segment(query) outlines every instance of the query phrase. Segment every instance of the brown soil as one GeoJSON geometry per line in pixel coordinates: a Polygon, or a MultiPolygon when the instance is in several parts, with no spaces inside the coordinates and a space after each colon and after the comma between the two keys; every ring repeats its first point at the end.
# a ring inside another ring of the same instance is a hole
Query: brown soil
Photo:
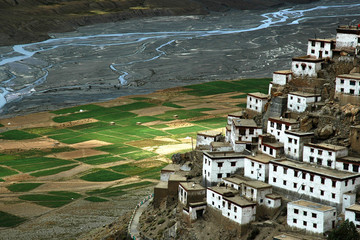
{"type": "Polygon", "coordinates": [[[45,157],[53,157],[67,160],[81,158],[99,155],[104,155],[108,154],[107,152],[91,149],[81,149],[77,150],[74,150],[76,151],[57,153],[48,155],[45,157]]]}
{"type": "Polygon", "coordinates": [[[58,147],[63,147],[68,145],[61,143],[57,141],[46,137],[42,137],[40,138],[33,139],[27,140],[6,140],[0,139],[0,151],[15,150],[22,149],[20,150],[40,149],[48,149],[52,148],[56,145],[58,147]]]}
{"type": "Polygon", "coordinates": [[[88,141],[82,142],[70,145],[69,146],[73,148],[79,149],[88,148],[93,148],[103,146],[110,145],[113,143],[110,143],[98,140],[90,140],[88,141]]]}

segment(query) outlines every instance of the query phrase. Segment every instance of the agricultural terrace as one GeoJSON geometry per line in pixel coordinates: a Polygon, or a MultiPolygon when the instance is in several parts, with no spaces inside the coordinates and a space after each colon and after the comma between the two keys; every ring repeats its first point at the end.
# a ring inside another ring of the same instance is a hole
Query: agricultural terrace
{"type": "Polygon", "coordinates": [[[14,227],[34,217],[48,213],[53,209],[63,207],[75,201],[89,202],[96,204],[122,199],[136,189],[152,186],[159,180],[160,170],[170,162],[172,154],[191,150],[198,131],[217,129],[224,130],[227,114],[241,110],[245,105],[246,93],[258,91],[266,92],[270,79],[248,79],[232,81],[219,81],[164,90],[141,96],[128,96],[105,102],[67,108],[46,113],[33,114],[26,116],[0,120],[0,211],[1,227],[14,227]],[[38,211],[29,212],[16,210],[19,206],[23,209],[38,209],[38,211]]]}

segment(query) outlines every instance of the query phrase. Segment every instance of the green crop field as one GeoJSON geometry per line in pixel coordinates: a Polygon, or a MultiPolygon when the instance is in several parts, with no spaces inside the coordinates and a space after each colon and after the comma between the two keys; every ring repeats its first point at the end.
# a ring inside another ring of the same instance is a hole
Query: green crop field
{"type": "Polygon", "coordinates": [[[42,185],[44,183],[16,183],[18,184],[14,184],[7,186],[7,189],[13,192],[27,192],[32,190],[42,185]]]}
{"type": "Polygon", "coordinates": [[[188,133],[202,131],[207,130],[209,129],[204,127],[198,126],[189,126],[191,127],[186,127],[173,129],[165,131],[171,134],[177,134],[188,133]]]}
{"type": "MultiPolygon", "coordinates": [[[[18,172],[7,168],[1,167],[0,168],[0,177],[4,177],[12,175],[19,173],[18,172]]],[[[1,159],[1,155],[0,157],[1,159]]]]}
{"type": "Polygon", "coordinates": [[[26,219],[24,218],[19,217],[2,211],[0,211],[0,227],[14,227],[26,221],[26,219]]]}
{"type": "Polygon", "coordinates": [[[19,197],[19,199],[29,201],[39,205],[51,208],[55,208],[63,206],[81,197],[82,197],[82,195],[75,193],[71,192],[59,191],[55,191],[53,192],[49,192],[46,194],[33,194],[23,195],[19,197]]]}
{"type": "Polygon", "coordinates": [[[164,102],[162,105],[164,106],[176,108],[185,108],[182,106],[178,105],[171,102],[164,102]]]}
{"type": "Polygon", "coordinates": [[[41,135],[35,134],[34,134],[27,132],[19,130],[11,130],[9,131],[0,133],[0,139],[12,140],[16,140],[33,139],[38,137],[41,135]]]}
{"type": "Polygon", "coordinates": [[[140,182],[129,184],[116,187],[111,187],[103,189],[96,190],[87,192],[87,194],[92,195],[98,195],[102,197],[111,197],[120,196],[126,193],[127,190],[133,189],[140,188],[148,186],[155,184],[154,183],[147,181],[142,181],[144,182],[140,182]]]}
{"type": "Polygon", "coordinates": [[[112,171],[106,170],[100,169],[102,170],[97,170],[91,173],[85,175],[80,178],[87,181],[97,182],[101,182],[112,181],[122,179],[128,177],[128,175],[117,173],[112,171]]]}

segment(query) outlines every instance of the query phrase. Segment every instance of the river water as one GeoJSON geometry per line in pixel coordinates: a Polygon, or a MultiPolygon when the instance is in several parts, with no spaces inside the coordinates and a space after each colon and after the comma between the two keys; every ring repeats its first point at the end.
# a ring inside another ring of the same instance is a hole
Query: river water
{"type": "Polygon", "coordinates": [[[292,56],[305,55],[307,39],[315,37],[327,38],[335,36],[337,24],[360,24],[360,1],[343,0],[345,1],[323,0],[315,3],[285,7],[268,11],[231,11],[224,13],[215,13],[205,16],[185,16],[136,19],[120,22],[81,27],[73,32],[57,34],[50,34],[51,38],[45,41],[0,48],[0,106],[3,118],[15,115],[54,109],[85,103],[102,101],[125,95],[147,93],[160,89],[220,79],[271,77],[271,73],[276,70],[289,69],[292,56]]]}

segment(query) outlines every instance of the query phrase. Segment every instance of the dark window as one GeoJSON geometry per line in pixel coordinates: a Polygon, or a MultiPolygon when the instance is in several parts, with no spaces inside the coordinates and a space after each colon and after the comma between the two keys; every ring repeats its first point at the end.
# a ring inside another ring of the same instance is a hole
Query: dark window
{"type": "Polygon", "coordinates": [[[304,211],[303,214],[305,216],[307,216],[307,211],[304,211]]]}
{"type": "Polygon", "coordinates": [[[283,173],[286,174],[287,174],[287,168],[283,168],[283,173]]]}
{"type": "Polygon", "coordinates": [[[344,88],[341,88],[340,91],[343,92],[344,92],[344,88]]]}
{"type": "Polygon", "coordinates": [[[225,201],[222,201],[222,206],[225,207],[225,201]]]}
{"type": "Polygon", "coordinates": [[[314,54],[315,52],[314,48],[313,50],[312,48],[311,53],[314,54]]]}
{"type": "Polygon", "coordinates": [[[276,182],[276,178],[273,178],[273,182],[275,183],[276,182]]]}
{"type": "Polygon", "coordinates": [[[336,181],[334,180],[332,180],[332,187],[336,187],[336,181]]]}
{"type": "Polygon", "coordinates": [[[348,184],[348,180],[345,181],[345,186],[349,185],[348,184]]]}
{"type": "Polygon", "coordinates": [[[322,155],[323,150],[322,152],[322,150],[318,150],[318,154],[321,155],[322,155]]]}
{"type": "Polygon", "coordinates": [[[310,148],[310,152],[313,153],[314,151],[314,149],[312,148],[310,148]]]}
{"type": "Polygon", "coordinates": [[[341,79],[340,82],[342,84],[344,84],[344,79],[341,79]]]}
{"type": "Polygon", "coordinates": [[[360,213],[356,212],[355,213],[355,219],[356,221],[360,221],[360,213]]]}
{"type": "Polygon", "coordinates": [[[335,193],[332,193],[332,198],[335,199],[335,195],[336,197],[335,193]]]}
{"type": "Polygon", "coordinates": [[[327,166],[330,167],[332,166],[332,161],[330,160],[327,161],[327,166]]]}
{"type": "Polygon", "coordinates": [[[223,162],[218,162],[218,166],[220,169],[223,165],[223,162]]]}
{"type": "Polygon", "coordinates": [[[220,173],[218,174],[217,175],[218,178],[222,178],[222,174],[220,173]]]}
{"type": "Polygon", "coordinates": [[[325,51],[325,54],[328,55],[330,53],[327,51],[325,51]]]}
{"type": "Polygon", "coordinates": [[[252,134],[250,135],[254,134],[254,129],[251,129],[250,127],[249,132],[249,134],[252,134]]]}
{"type": "Polygon", "coordinates": [[[325,178],[323,177],[321,177],[321,184],[325,184],[325,178]]]}
{"type": "Polygon", "coordinates": [[[254,167],[254,162],[251,162],[251,166],[254,167]]]}
{"type": "Polygon", "coordinates": [[[294,177],[297,177],[298,175],[298,171],[296,170],[294,170],[294,177]]]}
{"type": "Polygon", "coordinates": [[[349,168],[349,164],[345,163],[343,165],[344,170],[348,170],[349,168]]]}
{"type": "Polygon", "coordinates": [[[356,93],[355,92],[355,90],[354,89],[350,89],[349,93],[352,94],[356,93]]]}
{"type": "Polygon", "coordinates": [[[310,174],[310,181],[314,181],[314,175],[310,174]]]}
{"type": "Polygon", "coordinates": [[[287,181],[285,180],[283,180],[283,185],[286,185],[287,183],[287,181]]]}
{"type": "Polygon", "coordinates": [[[316,42],[315,41],[311,41],[311,46],[313,46],[314,47],[316,42]]]}
{"type": "Polygon", "coordinates": [[[283,126],[279,123],[277,123],[276,128],[277,130],[281,130],[281,126],[283,126]]]}
{"type": "Polygon", "coordinates": [[[359,168],[359,166],[357,165],[353,165],[353,172],[358,172],[359,168]]]}
{"type": "Polygon", "coordinates": [[[321,42],[321,48],[324,48],[324,42],[321,42]]]}
{"type": "Polygon", "coordinates": [[[323,196],[324,196],[324,191],[322,190],[320,190],[320,195],[323,196]]]}
{"type": "Polygon", "coordinates": [[[293,223],[297,223],[297,219],[293,219],[293,223]]]}
{"type": "Polygon", "coordinates": [[[303,221],[303,225],[306,226],[307,226],[307,222],[305,221],[303,221]]]}
{"type": "Polygon", "coordinates": [[[302,172],[302,179],[306,179],[306,173],[304,172],[302,172]]]}
{"type": "Polygon", "coordinates": [[[310,192],[313,193],[313,187],[310,187],[310,192]]]}
{"type": "Polygon", "coordinates": [[[292,143],[292,138],[289,137],[288,140],[289,143],[292,143]]]}
{"type": "Polygon", "coordinates": [[[314,157],[310,156],[309,159],[312,164],[314,161],[314,157]]]}
{"type": "Polygon", "coordinates": [[[317,158],[317,165],[322,165],[322,159],[321,158],[317,158]]]}
{"type": "Polygon", "coordinates": [[[231,166],[233,167],[236,166],[236,162],[231,162],[231,166]]]}
{"type": "Polygon", "coordinates": [[[356,82],[353,80],[351,80],[350,83],[350,85],[355,86],[356,82]]]}
{"type": "Polygon", "coordinates": [[[313,223],[313,228],[317,228],[317,224],[315,223],[313,223]]]}
{"type": "Polygon", "coordinates": [[[294,213],[297,214],[299,213],[299,210],[298,209],[294,209],[294,213]]]}
{"type": "Polygon", "coordinates": [[[236,214],[237,210],[237,207],[235,205],[234,207],[234,211],[236,214]]]}
{"type": "Polygon", "coordinates": [[[328,154],[330,156],[332,156],[332,152],[329,151],[328,154]]]}
{"type": "Polygon", "coordinates": [[[312,218],[317,218],[317,214],[316,213],[312,213],[312,218]]]}
{"type": "Polygon", "coordinates": [[[274,122],[270,122],[270,127],[274,127],[274,122]]]}
{"type": "Polygon", "coordinates": [[[294,188],[297,188],[297,183],[293,183],[294,188]]]}
{"type": "Polygon", "coordinates": [[[305,185],[301,185],[301,188],[304,192],[305,188],[305,185]]]}
{"type": "Polygon", "coordinates": [[[276,172],[277,170],[277,166],[274,165],[273,167],[273,171],[276,172]]]}
{"type": "Polygon", "coordinates": [[[352,179],[352,183],[354,186],[355,183],[355,179],[352,179]]]}

